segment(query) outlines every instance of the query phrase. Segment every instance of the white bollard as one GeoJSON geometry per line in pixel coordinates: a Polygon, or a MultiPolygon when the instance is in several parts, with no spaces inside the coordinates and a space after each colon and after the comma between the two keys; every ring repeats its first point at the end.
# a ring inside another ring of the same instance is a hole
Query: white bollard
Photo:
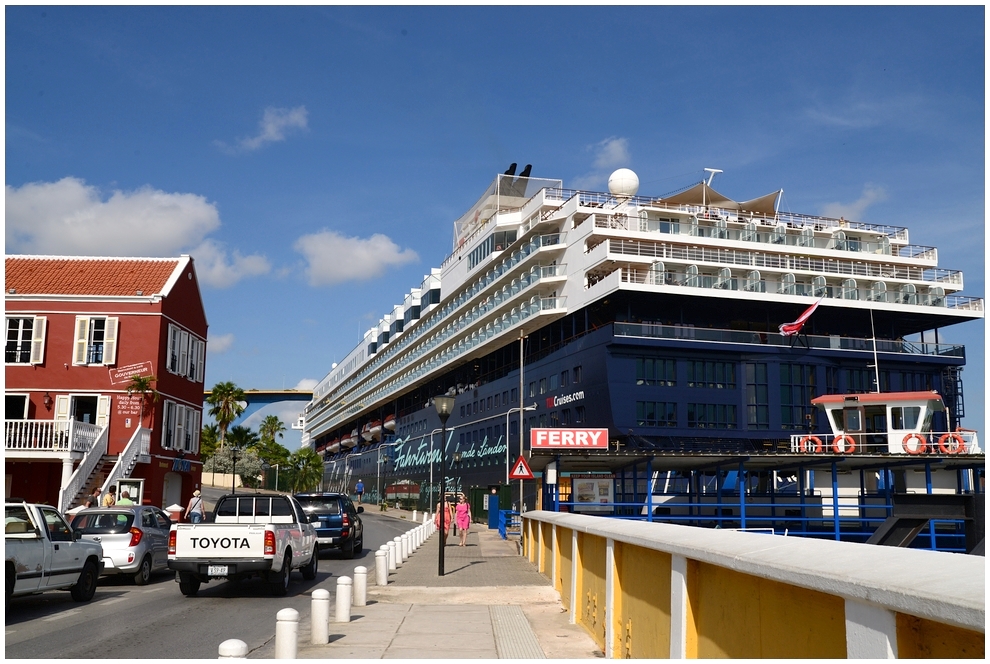
{"type": "Polygon", "coordinates": [[[417,514],[418,510],[417,509],[413,509],[412,516],[412,521],[415,522],[417,521],[417,514]]]}
{"type": "Polygon", "coordinates": [[[397,536],[393,540],[395,546],[396,554],[396,564],[397,568],[402,566],[404,560],[402,554],[402,542],[401,537],[397,536]]]}
{"type": "Polygon", "coordinates": [[[423,515],[423,519],[422,523],[425,525],[429,523],[429,512],[425,512],[423,515]]]}
{"type": "Polygon", "coordinates": [[[380,586],[386,586],[388,583],[388,555],[387,551],[378,550],[375,555],[376,571],[376,583],[380,586]]]}
{"type": "Polygon", "coordinates": [[[403,562],[408,561],[411,551],[410,539],[408,533],[401,535],[401,540],[403,555],[403,562]]]}
{"type": "Polygon", "coordinates": [[[389,571],[392,572],[397,570],[398,564],[396,553],[396,545],[394,541],[389,541],[387,545],[388,546],[389,566],[389,571]]]}
{"type": "Polygon", "coordinates": [[[352,599],[352,580],[346,576],[342,576],[337,579],[336,593],[335,618],[335,622],[350,622],[350,611],[352,599]]]}
{"type": "Polygon", "coordinates": [[[389,559],[389,548],[387,544],[383,544],[379,547],[379,551],[383,551],[385,555],[386,567],[386,573],[390,572],[389,559]]]}
{"type": "Polygon", "coordinates": [[[229,639],[219,644],[218,655],[218,659],[246,659],[248,652],[248,647],[246,643],[237,639],[229,639]]]}
{"type": "Polygon", "coordinates": [[[362,607],[366,606],[367,590],[367,568],[363,566],[359,566],[354,569],[353,586],[353,606],[358,606],[362,607]]]}
{"type": "Polygon", "coordinates": [[[321,588],[313,591],[311,605],[311,643],[315,645],[323,645],[329,643],[329,627],[330,595],[329,591],[321,588]]]}
{"type": "Polygon", "coordinates": [[[275,659],[296,659],[298,643],[298,630],[299,614],[297,610],[290,608],[286,608],[279,611],[276,616],[275,649],[275,659]]]}

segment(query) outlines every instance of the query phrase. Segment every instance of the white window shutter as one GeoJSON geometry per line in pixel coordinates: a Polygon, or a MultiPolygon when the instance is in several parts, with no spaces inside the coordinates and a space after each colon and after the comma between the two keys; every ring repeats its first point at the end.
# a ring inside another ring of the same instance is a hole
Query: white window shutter
{"type": "Polygon", "coordinates": [[[200,446],[201,424],[201,411],[194,411],[194,420],[195,426],[192,439],[192,446],[191,453],[198,454],[200,446]]]}
{"type": "Polygon", "coordinates": [[[56,395],[55,400],[55,412],[54,419],[58,421],[61,420],[66,420],[70,419],[70,395],[56,395]]]}
{"type": "Polygon", "coordinates": [[[75,324],[73,359],[73,365],[83,365],[87,363],[87,350],[88,340],[89,318],[84,316],[77,316],[75,324]]]}
{"type": "Polygon", "coordinates": [[[189,333],[181,330],[179,340],[179,360],[177,370],[177,374],[184,376],[187,374],[188,368],[189,333]]]}
{"type": "Polygon", "coordinates": [[[40,316],[36,316],[33,323],[32,342],[31,346],[30,361],[31,364],[42,364],[44,359],[47,317],[40,316]]]}
{"type": "Polygon", "coordinates": [[[183,448],[184,444],[185,424],[186,408],[178,404],[175,409],[175,418],[176,424],[174,442],[174,448],[178,450],[183,448]]]}
{"type": "Polygon", "coordinates": [[[198,346],[196,373],[194,380],[195,382],[200,383],[204,382],[205,376],[204,377],[205,357],[205,342],[199,340],[198,346]]]}
{"type": "Polygon", "coordinates": [[[98,397],[98,404],[95,424],[100,427],[106,427],[108,424],[110,413],[111,396],[107,395],[102,395],[98,397]]]}
{"type": "Polygon", "coordinates": [[[166,367],[168,371],[174,373],[176,369],[174,358],[177,353],[176,345],[178,330],[173,324],[168,324],[168,331],[167,352],[166,361],[166,367]]]}
{"type": "Polygon", "coordinates": [[[116,355],[117,343],[119,332],[119,319],[116,317],[107,317],[105,327],[103,362],[104,365],[116,365],[116,355]]]}
{"type": "Polygon", "coordinates": [[[162,434],[160,443],[163,449],[171,449],[174,438],[174,402],[166,400],[164,403],[163,414],[163,419],[162,434]]]}

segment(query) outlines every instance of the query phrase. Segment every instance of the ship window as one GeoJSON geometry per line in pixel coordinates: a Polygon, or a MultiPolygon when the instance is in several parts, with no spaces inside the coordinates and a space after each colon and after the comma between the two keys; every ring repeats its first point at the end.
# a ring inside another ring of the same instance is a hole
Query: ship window
{"type": "Polygon", "coordinates": [[[891,409],[892,421],[892,428],[898,430],[916,430],[920,417],[921,408],[916,406],[914,407],[895,407],[891,409]]]}
{"type": "Polygon", "coordinates": [[[766,363],[745,363],[746,377],[747,419],[747,427],[751,429],[769,429],[769,409],[767,368],[766,363]]]}
{"type": "Polygon", "coordinates": [[[544,413],[539,415],[539,428],[543,428],[547,427],[547,414],[544,413]]]}
{"type": "Polygon", "coordinates": [[[558,374],[554,373],[549,378],[549,390],[551,391],[555,390],[559,388],[559,378],[560,378],[558,374]]]}
{"type": "Polygon", "coordinates": [[[517,392],[518,392],[517,388],[512,388],[510,394],[511,394],[510,399],[512,403],[516,403],[517,401],[517,392]]]}
{"type": "Polygon", "coordinates": [[[489,396],[486,401],[486,406],[487,410],[491,410],[493,407],[493,400],[491,396],[489,396]]]}
{"type": "Polygon", "coordinates": [[[676,385],[675,374],[675,360],[671,359],[647,358],[636,358],[636,385],[645,385],[672,386],[676,385]]]}
{"type": "Polygon", "coordinates": [[[566,427],[570,425],[570,409],[562,409],[561,413],[560,420],[561,425],[566,427]]]}
{"type": "Polygon", "coordinates": [[[582,378],[582,366],[576,366],[573,370],[574,378],[573,382],[576,384],[580,383],[582,378]]]}
{"type": "Polygon", "coordinates": [[[853,432],[862,431],[862,419],[860,410],[853,408],[843,408],[843,421],[845,425],[842,431],[853,432]]]}
{"type": "Polygon", "coordinates": [[[583,424],[586,420],[586,412],[584,406],[577,406],[575,409],[575,424],[583,424]]]}
{"type": "Polygon", "coordinates": [[[672,402],[637,402],[636,406],[637,410],[637,426],[644,426],[676,427],[677,423],[676,418],[676,403],[672,402]]]}
{"type": "Polygon", "coordinates": [[[536,393],[536,382],[534,381],[529,383],[528,394],[529,397],[535,397],[536,393]]]}
{"type": "Polygon", "coordinates": [[[549,425],[555,428],[560,427],[560,420],[559,415],[557,411],[554,411],[550,413],[549,421],[549,425]]]}
{"type": "Polygon", "coordinates": [[[787,430],[803,430],[810,425],[814,427],[816,411],[810,402],[816,395],[816,374],[814,365],[781,363],[780,371],[781,428],[787,430]]]}
{"type": "Polygon", "coordinates": [[[542,377],[539,381],[539,392],[541,395],[546,394],[547,390],[547,379],[542,377]]]}
{"type": "Polygon", "coordinates": [[[561,387],[566,387],[569,383],[569,371],[567,370],[561,371],[560,380],[561,387]]]}
{"type": "Polygon", "coordinates": [[[725,404],[694,404],[688,403],[687,423],[689,428],[705,428],[736,429],[736,406],[725,404]]]}

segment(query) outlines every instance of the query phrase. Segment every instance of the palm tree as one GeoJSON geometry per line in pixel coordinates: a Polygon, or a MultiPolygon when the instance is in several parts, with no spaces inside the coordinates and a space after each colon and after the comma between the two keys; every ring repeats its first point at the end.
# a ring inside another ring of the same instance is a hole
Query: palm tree
{"type": "Polygon", "coordinates": [[[292,477],[293,492],[310,490],[318,487],[323,477],[323,460],[312,448],[301,448],[290,455],[289,463],[293,470],[292,477]]]}
{"type": "Polygon", "coordinates": [[[264,419],[259,427],[259,433],[263,443],[275,442],[276,437],[283,438],[286,429],[282,421],[275,415],[267,415],[264,419]]]}
{"type": "Polygon", "coordinates": [[[157,377],[153,375],[144,376],[134,375],[130,377],[130,382],[126,390],[128,395],[132,396],[136,393],[140,394],[140,412],[139,427],[143,427],[143,412],[145,404],[150,395],[153,402],[157,402],[160,398],[160,394],[152,385],[157,382],[157,377]]]}
{"type": "MultiPolygon", "coordinates": [[[[238,457],[244,458],[244,451],[257,445],[260,441],[258,435],[249,428],[241,426],[235,426],[230,430],[229,443],[229,449],[231,457],[232,467],[232,475],[236,476],[237,461],[238,457]]],[[[236,492],[236,480],[231,481],[235,483],[232,487],[232,492],[236,492]]]]}
{"type": "Polygon", "coordinates": [[[215,454],[219,440],[219,427],[215,424],[209,424],[202,427],[200,442],[200,458],[205,461],[206,459],[210,458],[215,454]]]}
{"type": "Polygon", "coordinates": [[[242,403],[246,398],[243,390],[231,381],[216,383],[206,401],[210,406],[209,415],[215,419],[220,431],[220,449],[224,450],[227,430],[231,423],[244,411],[245,407],[242,403]]]}

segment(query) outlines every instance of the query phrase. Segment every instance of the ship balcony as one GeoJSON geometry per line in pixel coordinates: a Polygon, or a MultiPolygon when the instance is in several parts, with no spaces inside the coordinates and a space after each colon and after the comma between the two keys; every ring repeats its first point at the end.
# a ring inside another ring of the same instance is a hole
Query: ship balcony
{"type": "MultiPolygon", "coordinates": [[[[682,325],[667,325],[647,323],[626,323],[614,322],[613,333],[615,337],[627,337],[712,342],[730,344],[742,344],[789,347],[793,340],[776,333],[705,328],[682,325]]],[[[963,345],[876,339],[876,352],[903,355],[951,357],[965,357],[965,349],[963,345]]],[[[862,351],[873,353],[874,341],[869,339],[839,336],[805,335],[802,339],[802,348],[806,342],[808,348],[838,351],[862,351]]]]}
{"type": "Polygon", "coordinates": [[[983,299],[965,296],[947,295],[940,286],[929,286],[926,291],[920,291],[912,284],[903,284],[897,291],[888,291],[883,281],[861,286],[855,279],[844,279],[838,282],[831,282],[820,276],[807,281],[800,281],[791,273],[785,273],[772,280],[764,279],[759,271],[754,270],[738,273],[723,267],[713,274],[705,273],[695,265],[668,268],[663,262],[657,261],[650,267],[625,267],[616,269],[612,272],[596,271],[587,273],[587,287],[591,288],[617,272],[619,283],[669,287],[674,287],[814,297],[827,297],[842,300],[944,308],[952,310],[983,311],[983,299]]]}
{"type": "Polygon", "coordinates": [[[844,227],[823,231],[816,231],[816,225],[800,225],[779,221],[766,221],[730,222],[727,218],[701,219],[691,216],[680,218],[657,218],[646,215],[635,216],[623,213],[610,214],[598,213],[593,215],[593,222],[597,232],[605,235],[630,232],[674,236],[683,241],[694,241],[689,238],[750,243],[761,248],[753,250],[763,252],[776,250],[782,253],[794,249],[818,252],[823,251],[905,259],[928,266],[937,265],[937,249],[933,247],[898,243],[885,234],[868,234],[858,235],[844,227]]]}

